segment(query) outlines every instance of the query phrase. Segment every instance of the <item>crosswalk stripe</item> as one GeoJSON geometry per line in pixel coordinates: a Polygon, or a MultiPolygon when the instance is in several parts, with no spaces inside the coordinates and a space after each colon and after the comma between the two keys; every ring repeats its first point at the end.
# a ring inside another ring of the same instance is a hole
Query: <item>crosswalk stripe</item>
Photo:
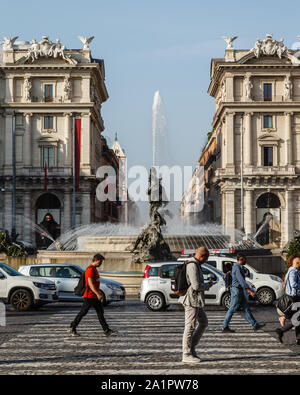
{"type": "Polygon", "coordinates": [[[70,323],[77,313],[68,311],[58,313],[33,325],[29,330],[16,336],[0,346],[0,372],[26,374],[88,374],[148,374],[223,374],[271,374],[278,373],[278,365],[281,374],[297,372],[296,365],[300,361],[300,357],[295,357],[292,351],[280,343],[269,334],[263,331],[254,332],[244,317],[237,315],[231,320],[231,327],[238,331],[233,334],[221,334],[221,326],[225,317],[225,312],[207,312],[209,325],[198,346],[198,352],[202,360],[201,365],[185,367],[181,362],[182,346],[182,339],[184,328],[184,311],[162,313],[140,312],[105,312],[106,319],[113,328],[119,331],[118,335],[108,338],[103,333],[95,312],[91,310],[77,328],[82,337],[74,338],[68,334],[70,323]],[[101,369],[97,369],[97,364],[101,364],[101,369]]]}

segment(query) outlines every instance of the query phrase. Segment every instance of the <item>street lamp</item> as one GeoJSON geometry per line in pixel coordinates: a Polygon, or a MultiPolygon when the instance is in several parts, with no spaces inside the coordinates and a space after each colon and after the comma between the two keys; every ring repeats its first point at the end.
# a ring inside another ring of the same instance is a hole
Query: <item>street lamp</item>
{"type": "Polygon", "coordinates": [[[243,165],[243,138],[244,132],[243,128],[244,112],[242,112],[241,115],[241,158],[241,162],[240,166],[241,170],[241,230],[244,234],[245,233],[244,222],[244,192],[243,165]]]}
{"type": "Polygon", "coordinates": [[[16,127],[15,112],[13,113],[12,122],[13,122],[12,129],[12,221],[11,238],[14,242],[17,236],[16,231],[16,127]]]}

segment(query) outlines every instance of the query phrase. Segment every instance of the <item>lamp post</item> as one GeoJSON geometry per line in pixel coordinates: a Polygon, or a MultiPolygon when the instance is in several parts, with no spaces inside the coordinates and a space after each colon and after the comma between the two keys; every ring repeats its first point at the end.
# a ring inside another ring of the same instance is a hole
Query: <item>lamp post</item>
{"type": "Polygon", "coordinates": [[[12,129],[12,222],[11,237],[12,241],[15,241],[17,235],[16,234],[16,132],[15,128],[16,124],[15,117],[15,112],[13,113],[12,122],[13,122],[12,129]]]}
{"type": "Polygon", "coordinates": [[[242,111],[241,116],[241,140],[240,138],[241,146],[241,162],[240,166],[241,178],[241,230],[244,234],[245,233],[244,222],[244,183],[243,164],[243,156],[244,158],[243,151],[243,140],[244,130],[243,124],[244,118],[244,114],[242,111]]]}
{"type": "Polygon", "coordinates": [[[73,113],[72,132],[72,144],[73,172],[73,196],[72,215],[72,228],[75,228],[76,224],[76,113],[73,113]]]}

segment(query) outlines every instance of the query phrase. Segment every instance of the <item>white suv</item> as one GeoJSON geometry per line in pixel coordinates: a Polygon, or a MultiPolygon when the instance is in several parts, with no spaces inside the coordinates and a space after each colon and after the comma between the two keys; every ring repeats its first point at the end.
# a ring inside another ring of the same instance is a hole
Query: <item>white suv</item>
{"type": "MultiPolygon", "coordinates": [[[[146,267],[144,273],[144,277],[141,284],[140,296],[140,300],[146,304],[147,308],[153,311],[157,311],[164,310],[172,304],[178,304],[179,297],[175,295],[171,288],[171,279],[174,275],[174,268],[180,264],[179,262],[164,262],[162,263],[149,263],[146,267]]],[[[224,275],[223,273],[207,264],[201,266],[205,282],[208,281],[209,277],[213,278],[214,284],[209,290],[205,292],[205,303],[208,305],[220,305],[227,309],[229,308],[231,298],[224,281],[224,275]]]]}
{"type": "Polygon", "coordinates": [[[47,303],[57,301],[56,286],[52,281],[44,279],[37,279],[33,277],[25,276],[6,264],[0,262],[0,298],[6,303],[11,304],[14,309],[20,311],[26,311],[34,306],[38,306],[47,303]]]}
{"type": "MultiPolygon", "coordinates": [[[[258,272],[250,265],[247,264],[243,267],[247,269],[248,273],[246,276],[247,280],[249,279],[254,286],[256,290],[256,298],[259,303],[263,305],[271,305],[276,300],[280,298],[284,293],[282,285],[282,279],[277,276],[269,274],[263,274],[258,272]]],[[[237,262],[236,259],[225,257],[227,256],[211,255],[210,256],[207,262],[209,265],[215,268],[224,273],[226,272],[226,263],[233,265],[237,262]]],[[[190,258],[187,256],[183,256],[178,259],[180,261],[188,260],[190,258]]]]}

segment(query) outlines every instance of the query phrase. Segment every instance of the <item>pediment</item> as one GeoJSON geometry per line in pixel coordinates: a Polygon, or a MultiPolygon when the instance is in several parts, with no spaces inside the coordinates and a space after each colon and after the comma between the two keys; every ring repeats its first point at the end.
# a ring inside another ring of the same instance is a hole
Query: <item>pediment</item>
{"type": "Polygon", "coordinates": [[[291,53],[289,53],[283,54],[281,58],[280,58],[276,55],[271,56],[267,55],[262,55],[258,58],[256,57],[254,53],[250,52],[238,61],[239,64],[258,64],[256,65],[262,64],[267,65],[265,64],[276,65],[289,65],[300,66],[300,60],[297,58],[291,53]]]}
{"type": "Polygon", "coordinates": [[[280,137],[279,137],[273,133],[272,134],[268,133],[265,133],[261,135],[258,139],[258,141],[270,142],[273,141],[271,142],[277,141],[277,142],[281,141],[280,137]]]}
{"type": "Polygon", "coordinates": [[[63,46],[58,38],[55,43],[49,40],[47,36],[43,36],[42,40],[39,42],[33,39],[24,56],[17,61],[17,64],[37,63],[44,64],[49,64],[49,61],[53,60],[57,63],[67,63],[72,65],[76,65],[77,61],[69,54],[64,45],[63,46]]]}

